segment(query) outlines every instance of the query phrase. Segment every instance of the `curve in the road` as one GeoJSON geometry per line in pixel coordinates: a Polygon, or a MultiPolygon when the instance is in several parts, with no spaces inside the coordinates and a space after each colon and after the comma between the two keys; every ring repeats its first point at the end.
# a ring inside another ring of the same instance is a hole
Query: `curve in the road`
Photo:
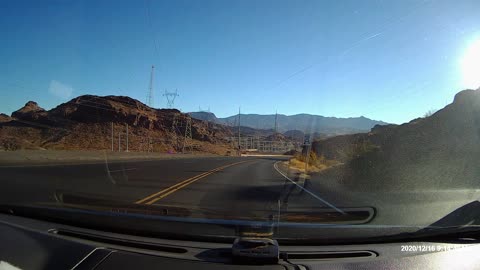
{"type": "Polygon", "coordinates": [[[145,204],[150,205],[163,198],[189,185],[209,175],[227,168],[236,165],[251,161],[253,160],[245,160],[247,161],[242,161],[229,164],[216,168],[195,176],[189,178],[167,188],[155,193],[135,202],[137,204],[145,204]]]}

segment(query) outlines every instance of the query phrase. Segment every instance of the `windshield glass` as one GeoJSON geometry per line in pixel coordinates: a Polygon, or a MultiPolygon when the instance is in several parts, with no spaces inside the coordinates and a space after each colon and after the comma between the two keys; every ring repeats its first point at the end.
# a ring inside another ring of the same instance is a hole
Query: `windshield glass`
{"type": "MultiPolygon", "coordinates": [[[[383,236],[388,234],[477,225],[480,167],[480,42],[479,1],[268,1],[215,1],[147,1],[2,1],[0,11],[0,73],[0,205],[30,206],[67,211],[82,210],[135,221],[131,227],[138,231],[148,231],[155,227],[167,232],[176,226],[160,226],[172,221],[216,225],[223,224],[252,225],[250,229],[232,231],[232,235],[264,235],[275,238],[309,238],[323,226],[344,229],[328,231],[328,238],[383,236]],[[156,226],[147,225],[145,217],[156,220],[156,226]]],[[[88,216],[82,218],[81,225],[90,225],[88,216]]],[[[185,234],[209,235],[186,229],[185,234]]]]}

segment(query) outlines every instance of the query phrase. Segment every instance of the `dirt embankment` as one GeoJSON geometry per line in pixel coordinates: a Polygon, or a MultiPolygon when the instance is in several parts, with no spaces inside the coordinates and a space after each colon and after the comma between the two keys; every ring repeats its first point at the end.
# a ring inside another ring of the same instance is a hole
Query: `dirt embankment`
{"type": "Polygon", "coordinates": [[[370,133],[349,135],[314,142],[312,147],[317,156],[323,156],[329,159],[334,159],[346,164],[321,173],[325,179],[333,179],[347,187],[356,190],[379,190],[383,189],[394,190],[438,189],[447,188],[478,188],[480,184],[480,167],[477,163],[480,159],[480,90],[466,90],[458,93],[455,97],[453,102],[429,117],[416,119],[406,124],[398,125],[378,126],[372,129],[370,133]]]}

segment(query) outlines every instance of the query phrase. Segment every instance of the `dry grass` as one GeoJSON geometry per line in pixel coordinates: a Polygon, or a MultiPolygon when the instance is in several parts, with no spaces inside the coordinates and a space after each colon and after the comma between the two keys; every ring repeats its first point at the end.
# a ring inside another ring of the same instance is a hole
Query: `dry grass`
{"type": "Polygon", "coordinates": [[[308,161],[308,166],[306,166],[306,160],[305,155],[296,155],[288,161],[284,162],[287,164],[285,164],[290,170],[303,173],[317,173],[340,163],[335,160],[327,160],[322,156],[318,157],[311,151],[308,161]],[[304,169],[307,167],[307,170],[304,169]]]}

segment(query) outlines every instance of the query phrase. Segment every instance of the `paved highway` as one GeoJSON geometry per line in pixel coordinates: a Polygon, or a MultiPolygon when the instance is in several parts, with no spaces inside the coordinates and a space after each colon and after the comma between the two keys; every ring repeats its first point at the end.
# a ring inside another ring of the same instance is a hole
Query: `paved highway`
{"type": "MultiPolygon", "coordinates": [[[[293,185],[275,169],[275,163],[286,158],[222,157],[212,157],[210,158],[197,158],[145,161],[139,161],[68,165],[0,166],[1,183],[3,188],[1,201],[5,203],[54,202],[64,197],[69,199],[72,195],[88,198],[94,204],[96,200],[106,200],[131,204],[157,206],[170,206],[193,210],[197,209],[208,217],[225,218],[256,218],[263,219],[278,212],[286,198],[293,189],[293,185]]],[[[315,202],[318,208],[320,202],[315,202]]]]}
{"type": "Polygon", "coordinates": [[[174,213],[210,218],[233,219],[267,219],[280,213],[300,211],[308,212],[317,209],[342,209],[354,207],[370,207],[375,209],[375,218],[371,224],[396,225],[411,225],[426,226],[459,207],[477,198],[480,194],[477,190],[441,190],[381,193],[376,191],[366,192],[347,191],[340,186],[314,176],[307,187],[308,191],[300,192],[299,188],[278,171],[275,164],[286,159],[277,157],[210,157],[198,158],[173,159],[144,161],[110,162],[70,165],[0,166],[1,203],[55,202],[78,203],[78,198],[83,198],[80,203],[91,204],[112,202],[153,208],[166,209],[174,213]]]}

